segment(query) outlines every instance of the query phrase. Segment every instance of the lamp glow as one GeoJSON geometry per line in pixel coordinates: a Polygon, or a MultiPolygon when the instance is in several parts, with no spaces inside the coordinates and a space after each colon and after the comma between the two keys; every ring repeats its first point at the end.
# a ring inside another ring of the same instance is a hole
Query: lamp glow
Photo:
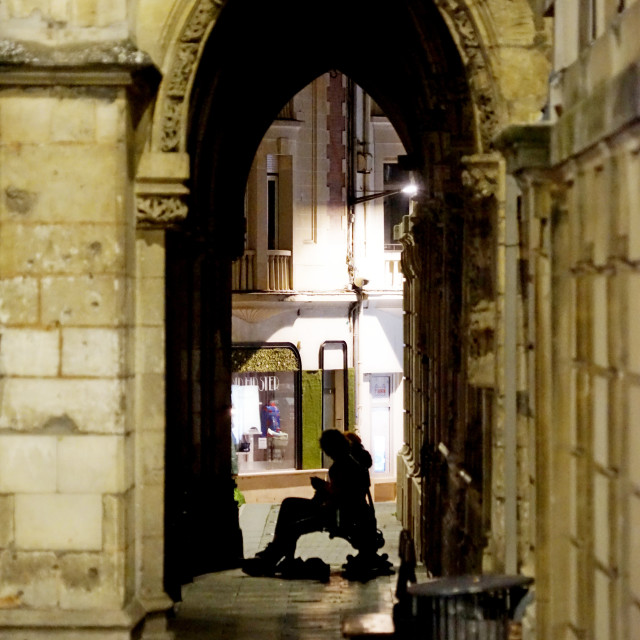
{"type": "Polygon", "coordinates": [[[418,192],[418,188],[416,184],[414,183],[410,183],[402,188],[402,193],[403,193],[410,196],[415,196],[418,192]]]}

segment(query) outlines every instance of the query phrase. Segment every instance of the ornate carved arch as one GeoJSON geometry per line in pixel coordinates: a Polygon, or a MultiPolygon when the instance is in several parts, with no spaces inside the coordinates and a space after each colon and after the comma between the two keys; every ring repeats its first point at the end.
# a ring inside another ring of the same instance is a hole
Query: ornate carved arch
{"type": "Polygon", "coordinates": [[[492,140],[501,127],[506,124],[506,111],[496,82],[494,69],[488,54],[491,45],[496,43],[492,21],[478,0],[435,0],[436,5],[448,26],[465,66],[476,118],[479,137],[477,144],[479,153],[488,151],[492,140]]]}
{"type": "Polygon", "coordinates": [[[173,43],[170,48],[152,122],[150,148],[143,156],[139,164],[136,185],[137,226],[143,228],[166,227],[181,223],[186,218],[188,210],[187,201],[189,191],[185,184],[189,176],[189,160],[186,151],[188,100],[198,63],[209,33],[225,0],[194,0],[186,20],[179,25],[177,35],[169,40],[173,43]]]}
{"type": "MultiPolygon", "coordinates": [[[[225,0],[197,0],[178,37],[170,54],[154,117],[152,150],[165,153],[184,152],[186,148],[188,98],[202,50],[225,0]]],[[[488,150],[490,142],[497,131],[506,121],[506,111],[502,103],[488,52],[490,47],[486,39],[495,40],[490,18],[479,4],[471,0],[435,0],[436,5],[446,21],[468,72],[468,79],[475,110],[479,132],[478,151],[488,150]]]]}
{"type": "Polygon", "coordinates": [[[161,87],[154,119],[152,145],[153,150],[166,153],[186,152],[187,117],[189,104],[188,99],[203,48],[225,0],[196,0],[190,13],[169,54],[169,60],[161,87]]]}

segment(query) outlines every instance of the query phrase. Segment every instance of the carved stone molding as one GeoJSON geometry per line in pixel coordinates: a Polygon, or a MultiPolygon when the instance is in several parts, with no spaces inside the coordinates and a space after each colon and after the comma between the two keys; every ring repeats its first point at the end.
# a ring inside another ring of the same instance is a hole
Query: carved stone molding
{"type": "Polygon", "coordinates": [[[162,227],[171,226],[181,222],[186,219],[188,208],[186,203],[180,196],[159,196],[137,196],[136,201],[136,219],[138,227],[162,227]]]}
{"type": "MultiPolygon", "coordinates": [[[[184,136],[187,95],[207,36],[225,0],[200,0],[192,12],[178,41],[178,45],[164,82],[163,89],[158,147],[165,152],[184,151],[184,136]]],[[[484,148],[488,148],[502,121],[497,90],[492,81],[493,76],[484,43],[480,40],[474,18],[464,0],[436,0],[437,5],[451,29],[468,72],[472,95],[476,108],[481,137],[484,148]]]]}
{"type": "Polygon", "coordinates": [[[37,43],[0,40],[0,85],[11,86],[120,87],[134,88],[138,100],[148,101],[154,95],[160,81],[160,73],[148,55],[138,49],[129,40],[102,42],[79,45],[75,44],[48,46],[37,43]]]}
{"type": "Polygon", "coordinates": [[[399,454],[404,460],[405,465],[409,477],[420,477],[421,473],[420,455],[413,450],[409,444],[405,443],[399,452],[399,454]]]}
{"type": "Polygon", "coordinates": [[[461,175],[463,186],[468,197],[473,201],[481,201],[494,197],[498,197],[500,188],[501,176],[503,169],[498,157],[493,155],[480,155],[476,156],[463,157],[462,161],[465,166],[461,175]]]}
{"type": "Polygon", "coordinates": [[[499,94],[497,88],[492,80],[494,76],[487,53],[488,47],[491,43],[484,43],[479,35],[479,30],[476,21],[469,8],[467,0],[436,0],[436,4],[451,30],[468,73],[472,98],[476,108],[481,139],[483,148],[488,149],[504,118],[500,104],[499,94]]]}
{"type": "Polygon", "coordinates": [[[139,227],[163,227],[177,225],[186,219],[188,210],[187,199],[189,191],[185,184],[189,176],[189,159],[187,154],[173,154],[148,152],[142,155],[139,165],[135,188],[136,198],[136,222],[139,227]]]}
{"type": "Polygon", "coordinates": [[[234,306],[233,308],[232,315],[248,323],[255,324],[263,322],[270,318],[283,312],[282,307],[249,306],[239,307],[234,306]]]}
{"type": "Polygon", "coordinates": [[[207,35],[224,3],[224,0],[200,0],[196,5],[178,39],[178,44],[173,57],[172,63],[166,75],[162,90],[161,117],[158,146],[164,152],[175,152],[184,151],[186,122],[187,96],[207,35]]]}

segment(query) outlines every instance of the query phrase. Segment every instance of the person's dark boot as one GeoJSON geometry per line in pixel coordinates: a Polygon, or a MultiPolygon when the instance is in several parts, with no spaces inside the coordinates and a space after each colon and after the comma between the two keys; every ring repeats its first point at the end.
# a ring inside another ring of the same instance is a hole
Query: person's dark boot
{"type": "Polygon", "coordinates": [[[284,554],[280,552],[273,542],[267,545],[264,550],[256,553],[255,557],[243,560],[241,569],[244,573],[251,576],[274,576],[276,571],[277,566],[284,554]]]}

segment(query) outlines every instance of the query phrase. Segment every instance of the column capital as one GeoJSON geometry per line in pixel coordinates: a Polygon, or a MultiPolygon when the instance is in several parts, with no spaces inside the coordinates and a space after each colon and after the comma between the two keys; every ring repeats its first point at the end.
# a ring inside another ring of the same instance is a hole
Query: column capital
{"type": "Polygon", "coordinates": [[[503,165],[504,161],[498,153],[493,153],[489,154],[477,154],[463,157],[462,162],[463,168],[461,176],[463,186],[469,198],[474,201],[481,201],[492,197],[499,198],[501,189],[501,176],[504,170],[503,165]]]}
{"type": "Polygon", "coordinates": [[[550,145],[552,125],[549,121],[526,125],[512,125],[502,130],[494,139],[494,146],[504,155],[507,165],[507,173],[512,174],[529,169],[547,169],[550,165],[550,145]]]}
{"type": "Polygon", "coordinates": [[[147,152],[142,155],[137,173],[135,190],[136,200],[136,219],[138,227],[147,228],[169,227],[180,223],[186,219],[188,209],[187,200],[189,191],[185,184],[189,177],[189,155],[184,153],[147,152]]]}

